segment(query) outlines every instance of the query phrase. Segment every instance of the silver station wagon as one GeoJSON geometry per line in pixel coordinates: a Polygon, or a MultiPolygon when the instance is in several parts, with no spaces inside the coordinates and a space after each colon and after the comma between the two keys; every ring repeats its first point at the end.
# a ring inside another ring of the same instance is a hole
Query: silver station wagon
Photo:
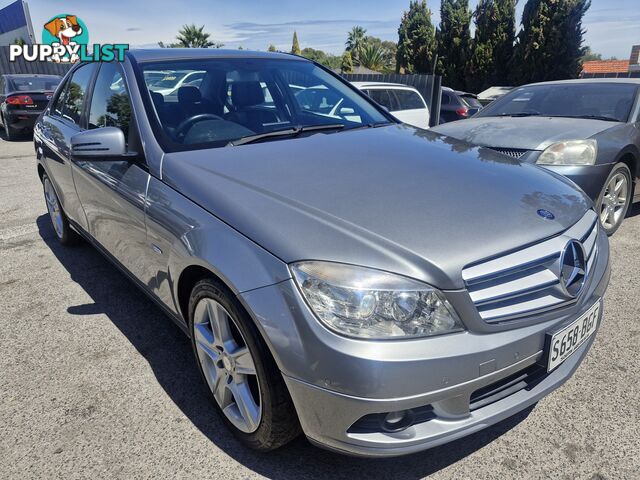
{"type": "Polygon", "coordinates": [[[68,246],[82,236],[116,264],[190,336],[197,364],[214,404],[229,427],[247,446],[263,451],[280,447],[303,432],[312,443],[341,452],[367,456],[392,456],[419,451],[468,435],[527,408],[567,380],[585,357],[601,321],[602,299],[609,281],[609,247],[591,200],[566,179],[537,167],[439,135],[400,124],[358,90],[319,65],[293,55],[216,50],[163,49],[130,51],[124,63],[78,64],[67,74],[34,129],[37,165],[53,227],[60,242],[68,246]],[[167,96],[155,85],[186,73],[199,72],[197,82],[186,82],[167,96]],[[304,101],[306,89],[327,97],[311,103],[304,101]]]}

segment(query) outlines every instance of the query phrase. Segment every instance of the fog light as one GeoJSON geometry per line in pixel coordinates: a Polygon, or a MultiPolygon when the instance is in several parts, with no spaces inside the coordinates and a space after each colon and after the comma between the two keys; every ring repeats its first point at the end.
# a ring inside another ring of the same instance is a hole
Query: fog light
{"type": "Polygon", "coordinates": [[[402,410],[404,411],[392,412],[388,413],[384,418],[381,426],[384,431],[390,433],[399,432],[404,430],[413,425],[414,421],[414,414],[412,410],[402,410]]]}

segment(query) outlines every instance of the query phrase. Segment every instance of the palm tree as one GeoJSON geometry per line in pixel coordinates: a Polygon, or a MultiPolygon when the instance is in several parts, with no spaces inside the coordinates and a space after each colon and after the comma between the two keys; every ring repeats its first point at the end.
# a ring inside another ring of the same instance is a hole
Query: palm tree
{"type": "Polygon", "coordinates": [[[388,57],[384,49],[378,45],[369,43],[365,43],[360,47],[358,58],[359,65],[368,69],[376,71],[382,71],[389,67],[388,57]]]}
{"type": "Polygon", "coordinates": [[[177,46],[187,48],[206,48],[210,47],[219,48],[224,45],[221,45],[209,40],[210,34],[203,31],[205,25],[198,27],[194,24],[189,25],[184,25],[182,29],[178,32],[177,41],[177,46]]]}
{"type": "Polygon", "coordinates": [[[360,26],[354,26],[350,32],[348,32],[348,38],[346,44],[346,50],[351,52],[352,57],[356,62],[360,51],[366,40],[366,29],[360,26]]]}

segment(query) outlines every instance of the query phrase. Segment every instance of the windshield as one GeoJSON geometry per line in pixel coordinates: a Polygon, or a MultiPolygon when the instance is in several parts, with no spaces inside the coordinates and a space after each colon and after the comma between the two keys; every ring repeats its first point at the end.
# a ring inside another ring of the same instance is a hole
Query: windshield
{"type": "MultiPolygon", "coordinates": [[[[164,147],[169,150],[183,150],[187,148],[207,148],[227,146],[238,140],[259,135],[261,141],[271,141],[284,138],[291,132],[303,134],[333,133],[359,127],[385,124],[390,122],[375,106],[352,90],[347,84],[310,62],[294,60],[244,58],[238,59],[220,59],[190,61],[178,60],[141,64],[144,87],[149,90],[155,115],[161,127],[164,147]],[[173,93],[165,90],[165,82],[176,84],[185,77],[189,77],[173,93]],[[165,77],[160,80],[147,73],[165,71],[165,77]],[[282,131],[282,135],[263,135],[282,131]],[[320,126],[329,128],[307,128],[320,126]]],[[[239,145],[248,142],[235,142],[239,145]]]]}
{"type": "Polygon", "coordinates": [[[637,86],[630,84],[602,83],[568,83],[564,84],[534,85],[517,88],[488,106],[477,115],[478,117],[497,116],[524,116],[535,115],[586,118],[597,118],[614,121],[626,122],[634,102],[637,86]]]}
{"type": "Polygon", "coordinates": [[[54,91],[61,80],[59,77],[49,76],[51,77],[9,77],[8,82],[9,90],[14,91],[54,91]]]}

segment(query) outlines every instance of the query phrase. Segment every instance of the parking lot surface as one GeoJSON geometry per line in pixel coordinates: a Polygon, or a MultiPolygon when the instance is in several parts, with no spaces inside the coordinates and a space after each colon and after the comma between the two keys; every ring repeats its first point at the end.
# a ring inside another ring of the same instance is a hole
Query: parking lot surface
{"type": "Polygon", "coordinates": [[[568,383],[532,408],[504,422],[459,441],[404,458],[377,460],[344,457],[311,446],[302,438],[274,453],[258,454],[244,449],[226,429],[211,405],[196,370],[188,340],[175,325],[103,257],[87,244],[72,248],[58,246],[48,217],[37,175],[32,142],[27,138],[18,142],[0,141],[0,478],[259,478],[293,479],[426,478],[534,478],[639,479],[640,472],[640,209],[637,205],[612,241],[613,278],[605,300],[604,323],[586,360],[568,383]]]}

